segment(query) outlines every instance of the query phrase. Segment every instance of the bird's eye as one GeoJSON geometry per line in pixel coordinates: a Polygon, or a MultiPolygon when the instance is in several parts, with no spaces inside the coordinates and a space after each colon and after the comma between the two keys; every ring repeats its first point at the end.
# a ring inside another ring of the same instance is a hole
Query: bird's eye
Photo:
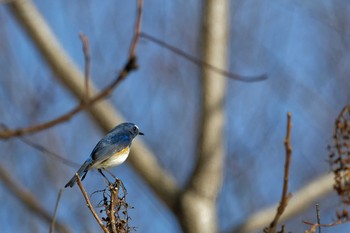
{"type": "Polygon", "coordinates": [[[133,128],[134,133],[135,132],[137,132],[137,127],[135,125],[133,128]]]}

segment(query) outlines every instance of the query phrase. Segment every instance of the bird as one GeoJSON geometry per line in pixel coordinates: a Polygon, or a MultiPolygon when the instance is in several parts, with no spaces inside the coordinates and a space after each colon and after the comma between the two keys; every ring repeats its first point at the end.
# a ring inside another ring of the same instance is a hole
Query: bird
{"type": "MultiPolygon", "coordinates": [[[[88,171],[92,169],[96,169],[108,180],[102,171],[121,164],[126,160],[129,154],[132,141],[138,135],[145,135],[139,130],[138,126],[132,123],[126,122],[118,125],[105,135],[96,145],[91,153],[89,157],[83,164],[76,173],[80,176],[83,181],[88,171]]],[[[78,176],[74,175],[65,186],[65,188],[69,187],[73,187],[77,181],[77,177],[78,176]]]]}

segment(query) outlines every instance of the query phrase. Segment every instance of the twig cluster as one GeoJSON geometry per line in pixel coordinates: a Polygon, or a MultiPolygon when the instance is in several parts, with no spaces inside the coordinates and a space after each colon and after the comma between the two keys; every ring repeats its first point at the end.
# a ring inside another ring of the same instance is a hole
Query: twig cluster
{"type": "Polygon", "coordinates": [[[306,225],[311,225],[311,228],[304,233],[311,233],[316,232],[317,227],[321,233],[321,227],[332,227],[337,225],[346,223],[350,221],[350,217],[347,208],[350,203],[350,105],[344,107],[335,121],[334,127],[333,138],[332,144],[328,145],[329,157],[329,162],[330,168],[334,175],[334,183],[333,188],[337,193],[343,205],[343,209],[339,211],[337,209],[336,214],[337,220],[328,224],[320,224],[320,218],[319,209],[317,209],[317,223],[307,221],[303,221],[306,225]]]}
{"type": "Polygon", "coordinates": [[[107,217],[102,217],[102,219],[105,223],[109,231],[114,233],[119,232],[123,233],[129,232],[135,228],[129,227],[129,220],[131,220],[128,214],[128,209],[134,207],[130,207],[128,203],[126,202],[126,198],[127,192],[121,180],[117,179],[114,183],[110,183],[104,190],[97,191],[102,193],[102,199],[97,207],[103,208],[100,211],[100,213],[105,213],[107,217]]]}
{"type": "Polygon", "coordinates": [[[335,181],[334,188],[341,200],[344,205],[347,206],[350,204],[350,106],[346,106],[341,112],[335,121],[333,137],[333,143],[328,146],[329,154],[329,161],[330,167],[334,175],[335,181]]]}
{"type": "Polygon", "coordinates": [[[102,193],[102,199],[96,207],[101,208],[99,212],[101,213],[105,213],[105,217],[99,217],[94,208],[83,186],[80,178],[78,174],[76,174],[77,178],[77,183],[81,191],[86,202],[87,206],[100,226],[104,233],[126,233],[130,232],[135,229],[128,224],[131,219],[128,214],[128,209],[134,207],[130,207],[126,200],[127,191],[124,185],[121,180],[117,179],[114,183],[110,183],[102,190],[96,191],[92,194],[102,193]]]}

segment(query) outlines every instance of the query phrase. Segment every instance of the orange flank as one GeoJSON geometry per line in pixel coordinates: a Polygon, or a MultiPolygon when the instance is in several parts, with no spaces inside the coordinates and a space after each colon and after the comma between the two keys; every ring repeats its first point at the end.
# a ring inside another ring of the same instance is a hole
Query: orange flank
{"type": "Polygon", "coordinates": [[[128,147],[124,148],[124,149],[120,151],[115,153],[115,154],[112,155],[112,158],[114,156],[118,156],[126,154],[128,154],[130,150],[129,147],[128,147]]]}

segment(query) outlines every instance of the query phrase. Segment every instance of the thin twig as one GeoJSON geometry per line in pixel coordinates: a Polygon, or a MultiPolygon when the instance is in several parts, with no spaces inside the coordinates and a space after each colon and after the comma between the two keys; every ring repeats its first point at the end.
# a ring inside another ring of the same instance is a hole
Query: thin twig
{"type": "Polygon", "coordinates": [[[197,65],[205,66],[205,67],[226,77],[236,80],[244,82],[256,82],[265,80],[268,78],[267,74],[257,75],[259,76],[246,76],[229,72],[225,70],[221,69],[193,56],[178,48],[156,38],[144,32],[140,32],[140,37],[142,37],[150,41],[163,47],[176,54],[197,65]]]}
{"type": "MultiPolygon", "coordinates": [[[[19,137],[18,139],[29,146],[41,152],[51,156],[52,158],[57,160],[68,166],[75,168],[80,167],[80,164],[76,163],[65,158],[49,150],[43,146],[33,142],[23,137],[19,137]]],[[[0,123],[0,128],[3,130],[8,130],[8,128],[6,124],[0,123]]]]}
{"type": "Polygon", "coordinates": [[[94,104],[110,95],[115,88],[133,71],[137,69],[136,56],[136,49],[140,34],[141,19],[143,2],[142,0],[138,0],[138,13],[135,25],[135,31],[133,39],[131,43],[128,59],[126,63],[115,79],[105,88],[98,94],[94,97],[87,103],[83,102],[71,110],[64,114],[52,120],[32,126],[10,130],[4,130],[0,131],[0,139],[4,139],[23,135],[38,132],[54,126],[63,122],[67,121],[81,111],[90,108],[94,104]]]}
{"type": "Polygon", "coordinates": [[[321,229],[320,216],[320,211],[319,204],[316,204],[316,210],[317,222],[319,226],[318,225],[318,229],[319,233],[321,233],[321,229]]]}
{"type": "Polygon", "coordinates": [[[48,232],[52,233],[54,232],[56,217],[58,207],[59,203],[63,190],[64,189],[60,189],[56,202],[54,211],[52,219],[50,226],[50,231],[48,232]]]}
{"type": "Polygon", "coordinates": [[[92,205],[85,190],[83,186],[80,178],[77,172],[75,175],[77,178],[77,183],[83,195],[86,202],[87,206],[100,226],[102,230],[106,233],[109,233],[108,229],[106,228],[100,219],[92,206],[92,205]]]}
{"type": "Polygon", "coordinates": [[[51,156],[51,158],[55,159],[68,166],[73,168],[77,168],[81,166],[81,164],[74,162],[63,157],[49,150],[43,146],[33,142],[29,140],[22,137],[19,137],[18,139],[29,146],[41,152],[51,156]]]}
{"type": "Polygon", "coordinates": [[[291,119],[291,114],[292,113],[288,112],[287,117],[287,131],[285,141],[284,141],[286,153],[286,157],[284,169],[284,180],[282,194],[280,203],[277,209],[276,215],[275,216],[269,227],[266,231],[266,232],[270,232],[272,233],[276,232],[276,229],[279,219],[282,215],[288,203],[290,196],[288,193],[289,170],[290,166],[291,156],[292,151],[291,144],[291,126],[292,128],[291,119]]]}
{"type": "Polygon", "coordinates": [[[307,221],[303,221],[304,224],[311,225],[311,227],[309,231],[305,231],[308,232],[315,232],[315,229],[320,226],[325,227],[333,227],[337,225],[339,225],[350,222],[350,218],[346,219],[341,219],[335,222],[334,222],[327,224],[320,224],[307,221]]]}
{"type": "Polygon", "coordinates": [[[85,78],[85,96],[84,100],[86,103],[89,102],[90,95],[89,92],[89,86],[90,68],[90,62],[91,58],[90,54],[89,43],[88,37],[83,34],[84,33],[79,33],[79,38],[80,38],[82,42],[83,50],[85,65],[85,70],[84,74],[85,78]]]}
{"type": "Polygon", "coordinates": [[[143,0],[138,0],[137,13],[137,17],[135,25],[134,37],[131,44],[129,52],[129,59],[130,59],[136,56],[135,54],[136,52],[136,47],[138,43],[140,36],[141,30],[142,14],[143,4],[143,0]]]}

